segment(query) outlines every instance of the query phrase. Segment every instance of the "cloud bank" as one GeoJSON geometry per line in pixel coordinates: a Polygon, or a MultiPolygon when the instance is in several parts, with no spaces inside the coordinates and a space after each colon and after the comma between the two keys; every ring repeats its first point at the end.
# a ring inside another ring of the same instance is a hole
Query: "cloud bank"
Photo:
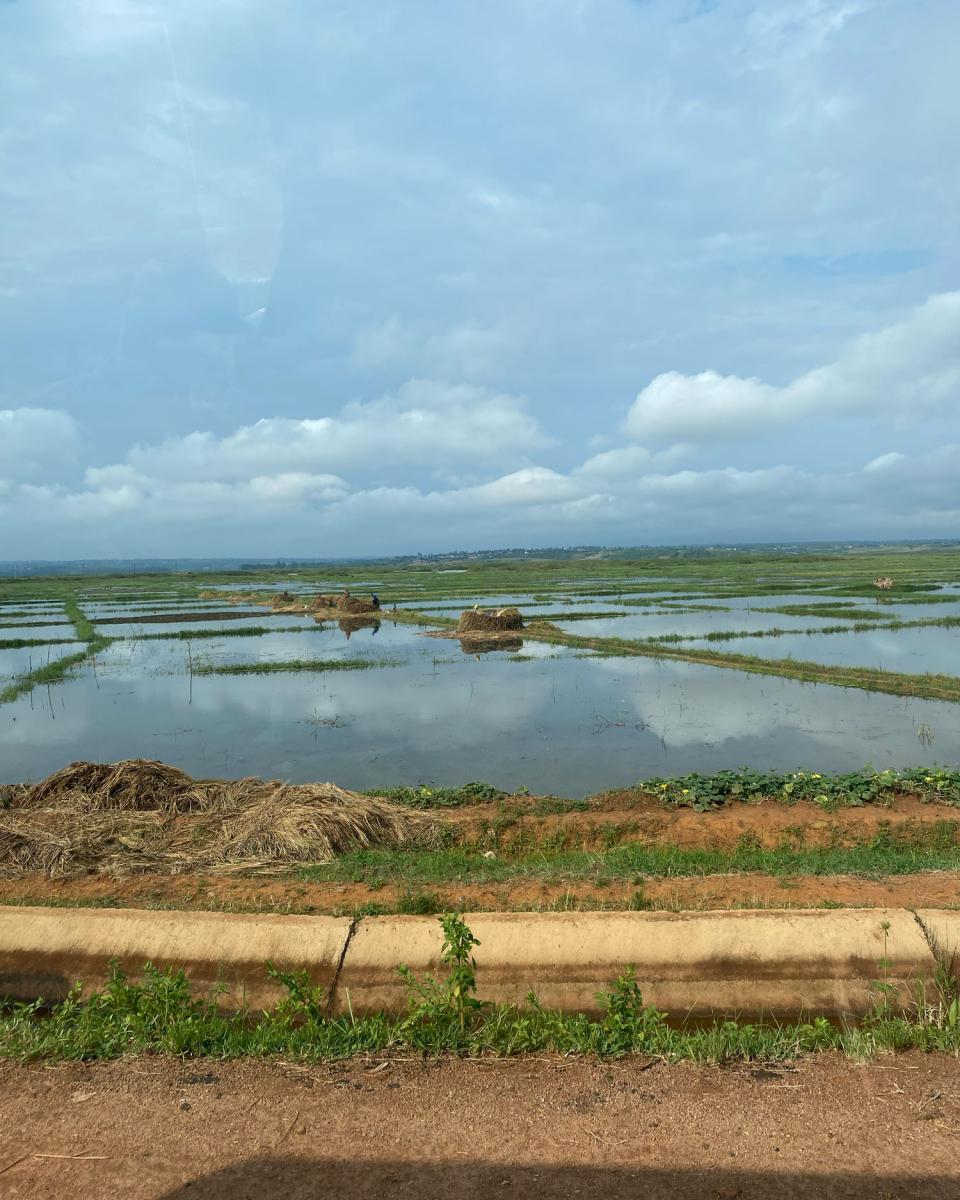
{"type": "Polygon", "coordinates": [[[738,450],[776,426],[817,418],[888,427],[938,409],[960,412],[960,294],[933,296],[905,320],[841,347],[836,359],[779,388],[754,380],[724,379],[712,371],[690,379],[671,372],[643,388],[617,433],[595,432],[620,443],[560,467],[556,442],[529,412],[525,398],[472,385],[417,379],[374,401],[351,400],[330,417],[265,418],[221,436],[205,431],[131,447],[122,462],[86,465],[76,486],[43,481],[57,463],[80,453],[84,433],[67,413],[41,409],[0,410],[4,452],[0,462],[0,508],[9,558],[48,543],[53,554],[166,554],[189,538],[201,553],[361,554],[503,544],[744,540],[951,536],[960,528],[960,439],[912,454],[895,449],[867,458],[852,439],[840,467],[832,470],[788,463],[754,466],[738,461],[738,450]],[[730,462],[704,465],[702,441],[725,444],[730,462]],[[681,438],[658,450],[640,443],[640,435],[654,442],[681,438]]]}

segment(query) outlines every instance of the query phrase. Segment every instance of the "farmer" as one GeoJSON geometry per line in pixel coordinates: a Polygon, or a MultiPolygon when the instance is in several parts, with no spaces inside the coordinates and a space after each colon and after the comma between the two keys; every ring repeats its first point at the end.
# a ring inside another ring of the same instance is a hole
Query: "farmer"
{"type": "Polygon", "coordinates": [[[371,593],[371,598],[374,609],[379,610],[381,606],[379,596],[375,593],[371,593]]]}

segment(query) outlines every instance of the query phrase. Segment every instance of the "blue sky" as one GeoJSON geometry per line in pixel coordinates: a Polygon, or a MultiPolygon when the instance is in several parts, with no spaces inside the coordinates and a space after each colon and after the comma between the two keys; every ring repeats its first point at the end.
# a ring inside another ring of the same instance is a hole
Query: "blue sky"
{"type": "Polygon", "coordinates": [[[960,141],[956,136],[960,7],[954,0],[342,0],[0,0],[0,558],[216,554],[378,554],[477,546],[956,536],[960,527],[960,141]]]}

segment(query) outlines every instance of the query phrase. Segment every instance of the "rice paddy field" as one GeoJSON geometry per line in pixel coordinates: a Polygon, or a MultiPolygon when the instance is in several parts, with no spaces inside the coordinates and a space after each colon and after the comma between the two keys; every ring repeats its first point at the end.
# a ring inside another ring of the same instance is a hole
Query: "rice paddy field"
{"type": "Polygon", "coordinates": [[[960,550],[930,548],[882,552],[668,554],[635,560],[599,557],[341,565],[317,569],[0,580],[0,785],[0,900],[190,906],[318,912],[430,912],[452,907],[515,908],[725,907],[733,905],[960,904],[960,550]],[[125,763],[165,763],[179,775],[177,800],[138,805],[133,791],[77,786],[51,804],[22,790],[73,763],[125,763]],[[329,801],[299,786],[323,782],[352,804],[383,799],[392,813],[387,823],[331,837],[329,801]],[[458,617],[475,608],[519,607],[525,628],[488,638],[455,636],[458,617]],[[380,596],[379,613],[342,616],[304,611],[314,596],[346,588],[356,597],[380,596]],[[238,831],[231,842],[209,781],[254,781],[229,811],[238,831]],[[196,782],[204,800],[185,802],[183,778],[196,782]],[[878,575],[894,579],[889,591],[873,586],[878,575]]]}

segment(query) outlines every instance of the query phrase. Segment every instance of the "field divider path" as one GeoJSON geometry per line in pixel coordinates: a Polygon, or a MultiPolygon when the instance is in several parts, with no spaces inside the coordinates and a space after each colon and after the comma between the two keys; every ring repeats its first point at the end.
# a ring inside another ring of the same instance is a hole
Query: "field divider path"
{"type": "MultiPolygon", "coordinates": [[[[597,1012],[597,995],[632,966],[647,1001],[676,1021],[829,1019],[839,1021],[864,1017],[874,1009],[877,985],[905,1006],[934,995],[939,964],[920,923],[909,909],[743,910],[704,912],[467,913],[463,918],[477,938],[476,975],[480,999],[523,1006],[532,990],[545,1007],[562,1012],[597,1012]]],[[[360,918],[111,909],[0,907],[0,997],[50,1003],[63,1000],[77,983],[86,995],[102,987],[114,959],[132,979],[148,964],[183,969],[194,988],[209,992],[223,1010],[264,1010],[283,998],[283,983],[266,971],[268,963],[278,972],[308,971],[313,983],[325,989],[329,1014],[399,1013],[405,1011],[410,995],[398,969],[403,964],[420,977],[442,973],[442,933],[435,918],[410,916],[360,918]]],[[[944,944],[960,944],[960,914],[924,910],[923,920],[944,944]]]]}
{"type": "Polygon", "coordinates": [[[37,685],[61,682],[100,651],[110,645],[113,639],[99,634],[78,604],[75,594],[71,594],[64,599],[64,612],[74,627],[77,641],[85,644],[85,648],[77,653],[59,658],[28,673],[15,678],[12,684],[0,691],[0,704],[11,702],[33,690],[37,685]]]}
{"type": "MultiPolygon", "coordinates": [[[[739,653],[684,647],[680,645],[649,640],[577,635],[557,628],[535,617],[521,630],[517,630],[513,636],[559,645],[608,656],[639,657],[678,661],[812,682],[926,699],[960,701],[960,676],[898,673],[869,667],[839,666],[799,660],[764,658],[739,653]]],[[[447,630],[457,623],[451,619],[443,619],[413,610],[402,610],[404,614],[390,612],[384,614],[390,619],[419,625],[428,624],[447,630]]]]}

